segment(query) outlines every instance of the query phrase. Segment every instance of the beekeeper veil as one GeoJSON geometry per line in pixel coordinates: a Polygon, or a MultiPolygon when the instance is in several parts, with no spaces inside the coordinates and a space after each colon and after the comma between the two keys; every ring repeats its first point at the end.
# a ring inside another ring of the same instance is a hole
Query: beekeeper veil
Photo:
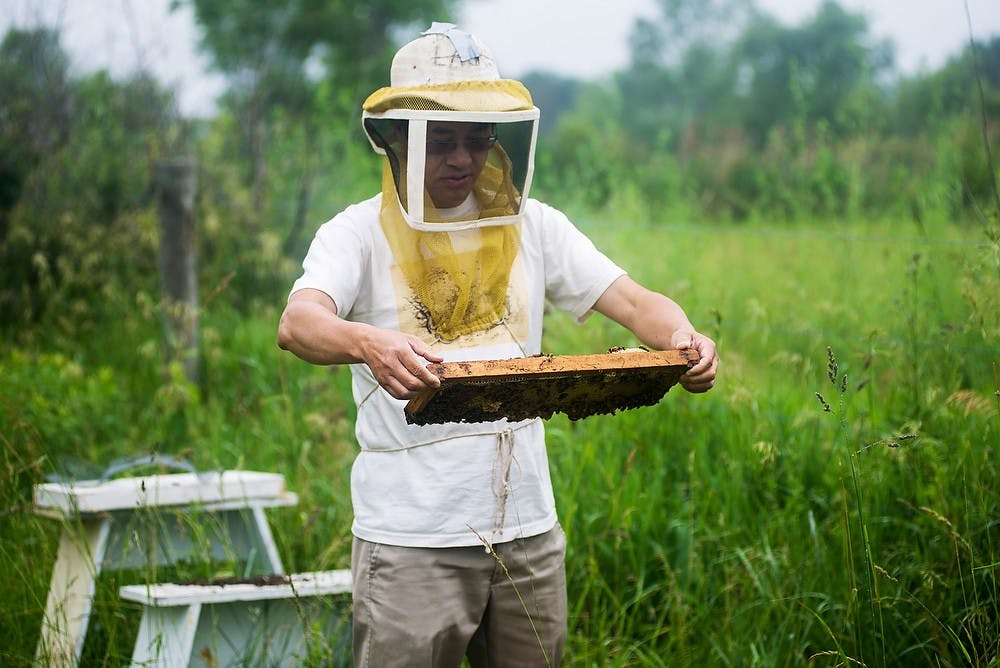
{"type": "Polygon", "coordinates": [[[375,91],[363,104],[363,126],[375,152],[384,155],[381,222],[398,264],[426,312],[432,331],[443,341],[490,327],[503,320],[511,266],[519,248],[520,221],[531,181],[539,112],[522,83],[501,78],[492,54],[480,40],[448,23],[435,23],[417,39],[403,46],[394,57],[390,72],[390,86],[375,91]],[[456,193],[461,201],[451,200],[456,193]]]}

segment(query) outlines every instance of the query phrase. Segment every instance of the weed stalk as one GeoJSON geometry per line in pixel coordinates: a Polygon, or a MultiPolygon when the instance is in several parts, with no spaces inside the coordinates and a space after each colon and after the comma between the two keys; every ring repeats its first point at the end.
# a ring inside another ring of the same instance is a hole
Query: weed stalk
{"type": "MultiPolygon", "coordinates": [[[[865,577],[869,593],[868,600],[872,621],[874,634],[878,638],[881,656],[881,665],[887,665],[884,626],[880,597],[875,571],[875,562],[873,557],[869,532],[865,516],[862,490],[856,457],[858,453],[853,451],[850,446],[850,434],[847,413],[847,396],[848,378],[846,373],[841,374],[836,357],[831,347],[827,347],[827,373],[829,382],[837,394],[837,406],[835,414],[838,424],[837,432],[847,456],[851,477],[860,534],[865,562],[865,577]]],[[[845,488],[845,504],[844,511],[846,559],[848,567],[853,570],[854,559],[850,526],[850,513],[847,506],[847,497],[845,488]]],[[[857,618],[855,635],[861,663],[865,664],[863,644],[860,638],[860,618],[857,618]]],[[[831,406],[820,393],[816,393],[825,412],[833,412],[831,406]]]]}

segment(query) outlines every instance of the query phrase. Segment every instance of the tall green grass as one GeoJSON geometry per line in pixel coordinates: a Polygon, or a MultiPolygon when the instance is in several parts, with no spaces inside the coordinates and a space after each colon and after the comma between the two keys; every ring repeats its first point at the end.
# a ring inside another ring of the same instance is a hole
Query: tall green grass
{"type": "MultiPolygon", "coordinates": [[[[931,233],[898,225],[816,226],[769,230],[632,227],[609,223],[590,226],[590,233],[645,284],[659,287],[688,307],[693,321],[717,337],[723,362],[718,386],[706,396],[688,396],[674,389],[658,407],[573,423],[553,421],[549,429],[553,473],[572,552],[568,561],[576,631],[570,654],[584,665],[909,665],[988,665],[998,659],[997,522],[1000,487],[996,481],[998,409],[996,370],[1000,349],[975,322],[998,317],[976,312],[961,290],[968,280],[996,282],[999,274],[970,276],[996,248],[945,225],[931,233]]],[[[565,347],[574,336],[569,326],[556,321],[549,340],[565,347]]],[[[628,343],[613,325],[600,325],[607,342],[628,343]]]]}
{"type": "MultiPolygon", "coordinates": [[[[662,226],[592,221],[581,224],[597,243],[641,282],[678,299],[696,324],[719,342],[722,365],[716,389],[697,397],[675,388],[656,406],[572,422],[559,415],[548,422],[549,453],[559,512],[568,537],[570,629],[567,666],[995,665],[1000,647],[998,431],[1000,427],[998,317],[989,306],[1000,291],[997,248],[978,230],[942,224],[822,221],[785,227],[662,226]]],[[[150,297],[123,289],[106,303],[108,327],[80,337],[68,326],[1,350],[0,437],[3,453],[0,562],[0,660],[6,665],[31,665],[59,527],[29,513],[30,486],[52,471],[85,471],[124,454],[153,450],[184,456],[200,468],[243,468],[280,472],[301,498],[298,507],[269,512],[287,570],[347,567],[350,547],[349,467],[355,451],[348,371],[312,367],[275,348],[273,334],[281,304],[262,302],[237,310],[224,293],[202,313],[203,387],[195,388],[161,362],[159,323],[150,297]]],[[[144,573],[101,577],[99,637],[88,639],[89,665],[121,665],[131,650],[130,612],[113,594],[123,577],[142,582],[144,573]]],[[[545,353],[586,353],[632,343],[627,331],[596,317],[580,328],[553,312],[544,341],[545,353]]]]}

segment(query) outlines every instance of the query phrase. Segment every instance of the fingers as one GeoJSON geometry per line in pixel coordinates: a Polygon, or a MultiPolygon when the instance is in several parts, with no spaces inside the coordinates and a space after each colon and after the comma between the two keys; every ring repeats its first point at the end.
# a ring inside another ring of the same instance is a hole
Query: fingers
{"type": "Polygon", "coordinates": [[[412,340],[410,341],[412,351],[429,362],[435,363],[444,361],[444,358],[436,353],[428,346],[420,340],[412,340]]]}
{"type": "Polygon", "coordinates": [[[444,360],[427,346],[415,338],[397,333],[385,332],[372,351],[365,359],[379,385],[395,398],[404,400],[411,399],[429,388],[440,387],[440,379],[426,367],[428,362],[439,362],[444,360]]]}
{"type": "Polygon", "coordinates": [[[699,353],[699,361],[678,380],[684,389],[693,393],[699,393],[706,392],[714,386],[719,360],[715,343],[706,336],[693,332],[688,336],[676,342],[677,349],[692,349],[699,353]]]}
{"type": "Polygon", "coordinates": [[[715,381],[715,371],[713,367],[707,373],[691,376],[690,371],[679,379],[679,382],[684,389],[692,393],[702,393],[707,391],[714,387],[715,381]]]}
{"type": "Polygon", "coordinates": [[[423,352],[418,351],[416,347],[411,347],[412,354],[403,356],[400,361],[405,370],[410,376],[410,384],[402,383],[409,389],[420,391],[428,387],[435,388],[440,386],[440,379],[427,368],[427,362],[441,362],[443,358],[430,352],[429,348],[424,348],[423,352]]]}
{"type": "Polygon", "coordinates": [[[402,365],[396,370],[376,378],[382,388],[395,398],[403,400],[411,399],[428,389],[440,386],[440,380],[432,374],[433,380],[412,373],[402,365]]]}

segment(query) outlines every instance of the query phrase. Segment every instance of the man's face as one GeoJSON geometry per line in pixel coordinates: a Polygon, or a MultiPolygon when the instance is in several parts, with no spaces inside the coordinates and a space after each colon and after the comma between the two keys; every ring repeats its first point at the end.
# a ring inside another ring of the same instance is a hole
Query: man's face
{"type": "Polygon", "coordinates": [[[425,186],[436,208],[451,208],[459,205],[468,197],[484,166],[491,146],[495,140],[491,125],[487,123],[429,121],[427,125],[427,147],[425,169],[425,186]]]}

